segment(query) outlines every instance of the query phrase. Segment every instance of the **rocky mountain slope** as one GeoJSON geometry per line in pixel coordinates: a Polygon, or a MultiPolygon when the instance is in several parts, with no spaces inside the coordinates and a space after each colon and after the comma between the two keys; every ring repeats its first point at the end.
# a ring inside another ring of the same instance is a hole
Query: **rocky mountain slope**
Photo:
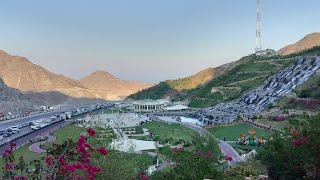
{"type": "Polygon", "coordinates": [[[85,99],[114,100],[118,100],[147,87],[151,87],[151,84],[147,84],[136,82],[130,83],[126,81],[119,80],[111,75],[108,76],[101,72],[96,76],[92,76],[96,74],[96,73],[83,79],[82,81],[76,80],[60,75],[55,74],[38,65],[34,64],[24,57],[10,55],[3,51],[0,51],[0,78],[10,87],[18,89],[28,96],[32,101],[39,105],[44,104],[54,105],[64,99],[72,99],[76,98],[81,99],[85,99]],[[110,82],[112,83],[107,89],[107,87],[110,82]],[[104,74],[104,76],[99,76],[99,74],[104,74]]]}
{"type": "Polygon", "coordinates": [[[278,53],[282,55],[286,55],[303,51],[304,50],[317,46],[320,46],[320,33],[312,33],[307,35],[302,39],[296,43],[294,44],[289,45],[279,50],[278,53]]]}
{"type": "Polygon", "coordinates": [[[0,112],[3,113],[8,112],[15,113],[19,113],[30,110],[34,108],[33,106],[27,98],[19,91],[15,89],[11,88],[4,84],[4,83],[1,78],[0,81],[0,112]]]}
{"type": "Polygon", "coordinates": [[[121,80],[115,77],[109,73],[104,71],[95,71],[89,75],[80,80],[80,81],[86,88],[96,90],[101,90],[110,92],[114,92],[110,94],[114,94],[117,92],[118,94],[122,94],[122,96],[126,96],[130,94],[134,93],[142,89],[145,89],[150,87],[154,85],[150,83],[145,83],[134,81],[129,81],[121,80]]]}
{"type": "Polygon", "coordinates": [[[243,57],[239,60],[219,67],[206,70],[203,72],[210,72],[212,76],[206,80],[206,78],[195,78],[197,83],[193,83],[192,77],[196,77],[197,75],[181,79],[164,81],[148,89],[129,96],[131,99],[142,99],[149,98],[154,99],[163,98],[169,96],[171,100],[175,101],[188,100],[190,107],[206,107],[223,102],[234,100],[241,97],[245,93],[259,86],[268,78],[293,63],[298,56],[320,56],[320,33],[314,33],[308,35],[303,39],[295,44],[291,45],[279,50],[280,56],[266,57],[252,55],[243,57]]]}

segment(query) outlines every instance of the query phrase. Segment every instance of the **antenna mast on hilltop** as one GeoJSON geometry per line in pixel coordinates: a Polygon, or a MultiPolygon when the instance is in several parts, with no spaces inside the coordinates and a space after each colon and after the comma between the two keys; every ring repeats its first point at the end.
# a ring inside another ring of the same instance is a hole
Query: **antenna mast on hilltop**
{"type": "Polygon", "coordinates": [[[261,3],[261,0],[257,0],[257,14],[256,29],[256,46],[255,51],[257,52],[262,50],[261,39],[261,11],[260,7],[261,3]]]}

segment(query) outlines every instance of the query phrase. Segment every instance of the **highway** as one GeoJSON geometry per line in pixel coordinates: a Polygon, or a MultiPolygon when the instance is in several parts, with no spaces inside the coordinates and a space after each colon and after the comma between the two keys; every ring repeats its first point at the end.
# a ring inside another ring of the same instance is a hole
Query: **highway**
{"type": "Polygon", "coordinates": [[[0,130],[3,130],[8,128],[12,126],[17,126],[23,124],[23,123],[32,121],[37,120],[44,118],[49,118],[54,115],[59,113],[61,112],[53,111],[55,112],[51,112],[40,114],[32,115],[19,118],[14,119],[6,120],[0,122],[0,130]]]}
{"type": "MultiPolygon", "coordinates": [[[[41,136],[46,135],[50,132],[51,132],[56,129],[67,124],[71,123],[73,121],[64,121],[57,123],[47,127],[40,129],[40,130],[33,133],[20,139],[14,142],[17,144],[17,147],[23,146],[24,144],[29,142],[37,137],[41,136]]],[[[6,149],[10,149],[9,144],[6,145],[0,148],[0,153],[2,154],[6,149]]]]}
{"type": "MultiPolygon", "coordinates": [[[[48,133],[60,128],[72,122],[76,119],[84,117],[89,113],[92,113],[98,110],[93,110],[95,111],[90,111],[77,116],[73,117],[69,120],[65,120],[45,127],[26,136],[19,139],[15,141],[17,143],[17,147],[23,146],[24,145],[32,140],[37,137],[47,135],[48,133]]],[[[55,114],[60,113],[58,112],[50,112],[50,113],[35,115],[16,119],[10,120],[9,119],[10,123],[5,121],[0,123],[4,123],[8,126],[14,126],[24,122],[32,121],[43,118],[49,117],[55,114]]],[[[10,148],[8,144],[1,147],[0,148],[0,153],[2,154],[5,150],[10,148]]],[[[10,137],[9,140],[11,140],[16,136],[20,136],[24,134],[22,133],[18,134],[13,137],[10,137]]],[[[2,128],[2,124],[0,124],[1,128],[2,128]]],[[[24,129],[28,129],[28,127],[26,128],[22,128],[24,129]]],[[[33,130],[29,130],[30,133],[33,130]]]]}

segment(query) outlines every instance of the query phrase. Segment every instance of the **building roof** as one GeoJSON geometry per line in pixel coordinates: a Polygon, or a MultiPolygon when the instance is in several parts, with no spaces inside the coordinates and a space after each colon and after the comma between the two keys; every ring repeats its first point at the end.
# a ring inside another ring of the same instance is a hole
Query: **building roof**
{"type": "Polygon", "coordinates": [[[141,100],[132,102],[132,104],[137,105],[162,105],[166,103],[168,101],[166,100],[161,99],[159,100],[145,99],[146,100],[141,100]]]}
{"type": "Polygon", "coordinates": [[[165,110],[171,111],[184,110],[189,108],[189,107],[181,105],[178,105],[174,106],[165,108],[165,110]]]}

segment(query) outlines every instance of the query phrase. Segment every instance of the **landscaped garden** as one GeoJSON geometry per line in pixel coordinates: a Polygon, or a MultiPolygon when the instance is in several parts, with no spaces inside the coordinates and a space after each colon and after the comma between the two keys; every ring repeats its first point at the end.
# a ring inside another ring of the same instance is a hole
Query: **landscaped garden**
{"type": "Polygon", "coordinates": [[[224,140],[229,141],[235,141],[239,138],[240,134],[244,134],[248,135],[249,134],[248,131],[252,129],[253,130],[255,131],[255,136],[258,137],[264,137],[264,139],[268,139],[273,133],[272,131],[263,130],[244,123],[240,123],[238,124],[227,126],[219,126],[207,128],[208,131],[211,132],[214,137],[224,140]]]}
{"type": "MultiPolygon", "coordinates": [[[[140,127],[148,129],[151,134],[153,134],[153,136],[151,140],[154,140],[162,142],[167,142],[174,143],[179,142],[182,140],[186,141],[190,141],[199,136],[198,133],[193,130],[180,125],[175,123],[167,124],[169,123],[154,122],[150,122],[145,124],[140,126],[140,127]]],[[[135,136],[131,137],[135,139],[145,140],[149,139],[149,136],[141,136],[133,137],[135,136]]]]}
{"type": "MultiPolygon", "coordinates": [[[[68,139],[72,139],[75,141],[79,138],[80,134],[85,132],[86,131],[85,128],[78,127],[73,125],[68,125],[66,126],[61,128],[57,130],[52,133],[53,136],[57,137],[57,138],[54,142],[50,142],[45,144],[46,147],[51,147],[53,143],[59,144],[64,142],[64,141],[68,139]]],[[[22,147],[17,149],[14,154],[16,158],[18,158],[23,155],[26,161],[30,161],[36,159],[40,159],[45,156],[43,155],[45,154],[39,154],[32,152],[29,150],[29,146],[38,141],[34,141],[34,142],[26,144],[26,145],[22,147]]],[[[3,163],[3,158],[1,158],[0,161],[0,165],[4,164],[3,163]]]]}

